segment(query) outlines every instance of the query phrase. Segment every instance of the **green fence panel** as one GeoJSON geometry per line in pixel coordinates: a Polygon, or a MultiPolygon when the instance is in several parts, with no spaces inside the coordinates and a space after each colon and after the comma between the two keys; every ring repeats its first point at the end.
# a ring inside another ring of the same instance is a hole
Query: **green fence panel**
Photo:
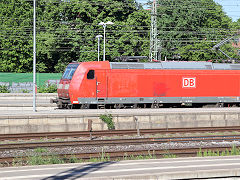
{"type": "MultiPolygon", "coordinates": [[[[0,73],[0,82],[9,82],[10,84],[10,86],[13,82],[17,83],[26,82],[33,82],[33,74],[31,73],[0,73]]],[[[46,84],[48,80],[59,80],[61,78],[62,74],[63,73],[36,73],[36,83],[38,87],[46,84]]]]}

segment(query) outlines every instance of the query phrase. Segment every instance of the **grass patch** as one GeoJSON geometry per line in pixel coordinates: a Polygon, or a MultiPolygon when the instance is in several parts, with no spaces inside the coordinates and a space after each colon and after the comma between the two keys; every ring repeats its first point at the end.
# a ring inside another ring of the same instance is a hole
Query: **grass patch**
{"type": "Polygon", "coordinates": [[[28,158],[28,164],[31,165],[38,165],[53,164],[61,164],[65,163],[64,159],[61,159],[59,156],[55,155],[45,156],[47,157],[43,156],[39,155],[40,156],[32,156],[28,158]]]}
{"type": "Polygon", "coordinates": [[[36,155],[32,156],[28,156],[27,159],[24,159],[20,157],[14,159],[12,165],[15,166],[35,165],[39,165],[56,164],[73,163],[80,163],[85,162],[81,159],[79,159],[74,156],[74,155],[69,158],[65,157],[61,157],[58,155],[36,155]]]}
{"type": "Polygon", "coordinates": [[[173,154],[165,154],[164,153],[163,158],[177,158],[177,155],[173,154]]]}
{"type": "Polygon", "coordinates": [[[197,157],[201,157],[214,156],[225,156],[236,155],[240,155],[240,148],[237,148],[234,144],[230,150],[226,149],[227,150],[219,151],[220,150],[214,151],[208,150],[202,151],[201,147],[197,153],[197,157]]]}
{"type": "MultiPolygon", "coordinates": [[[[33,156],[32,155],[27,157],[27,159],[23,159],[22,157],[18,157],[14,159],[12,165],[15,166],[35,165],[40,165],[55,164],[74,163],[93,162],[105,162],[112,161],[131,160],[135,160],[152,159],[156,159],[155,151],[148,151],[148,155],[143,156],[141,155],[137,156],[125,154],[123,157],[114,159],[115,160],[110,159],[110,155],[102,150],[102,151],[103,152],[99,153],[99,157],[93,157],[88,160],[85,160],[77,158],[75,155],[73,155],[69,157],[62,157],[58,155],[43,155],[37,154],[33,156]]],[[[34,150],[37,153],[46,153],[47,151],[46,149],[42,148],[38,148],[34,150]]],[[[9,166],[11,165],[6,165],[9,166]]]]}
{"type": "MultiPolygon", "coordinates": [[[[19,157],[14,159],[12,166],[37,165],[56,164],[73,163],[94,162],[92,163],[101,162],[113,161],[130,160],[134,160],[153,159],[157,159],[157,157],[154,150],[152,151],[148,151],[148,155],[137,155],[137,156],[125,154],[123,155],[125,156],[113,159],[110,159],[110,155],[103,150],[102,148],[102,152],[98,154],[100,155],[97,157],[90,157],[90,159],[86,160],[80,159],[73,155],[69,157],[64,157],[57,155],[41,155],[41,153],[48,153],[47,149],[43,148],[38,148],[33,151],[38,154],[32,156],[28,156],[28,158],[24,160],[23,158],[19,157]]],[[[197,153],[197,157],[218,156],[240,155],[240,148],[237,148],[234,144],[231,149],[227,149],[222,151],[217,150],[217,151],[208,150],[202,151],[201,147],[197,153]]],[[[169,153],[163,154],[163,158],[177,158],[177,155],[169,153]]],[[[3,166],[0,163],[0,167],[3,166]]]]}
{"type": "Polygon", "coordinates": [[[153,149],[152,154],[150,150],[149,149],[148,154],[149,155],[139,155],[133,156],[135,155],[129,155],[126,153],[122,158],[122,159],[120,157],[120,160],[137,160],[150,159],[157,159],[156,154],[155,156],[155,152],[153,149]]]}
{"type": "Polygon", "coordinates": [[[33,152],[40,153],[46,153],[47,151],[47,149],[45,148],[38,148],[33,150],[35,151],[33,152]]]}

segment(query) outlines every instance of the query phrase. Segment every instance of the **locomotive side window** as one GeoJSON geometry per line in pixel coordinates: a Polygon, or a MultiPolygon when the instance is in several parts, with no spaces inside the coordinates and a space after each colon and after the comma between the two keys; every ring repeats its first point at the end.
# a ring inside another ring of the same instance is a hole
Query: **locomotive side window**
{"type": "Polygon", "coordinates": [[[89,70],[89,72],[87,74],[87,79],[94,79],[95,77],[95,71],[93,70],[89,70]]]}

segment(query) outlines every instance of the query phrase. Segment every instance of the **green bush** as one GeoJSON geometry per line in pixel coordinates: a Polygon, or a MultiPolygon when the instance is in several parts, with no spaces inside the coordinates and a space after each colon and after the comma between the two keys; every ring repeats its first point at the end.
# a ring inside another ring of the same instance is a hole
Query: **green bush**
{"type": "Polygon", "coordinates": [[[64,162],[64,160],[62,159],[57,155],[41,156],[43,155],[37,155],[33,156],[29,156],[28,159],[28,164],[31,165],[38,165],[53,164],[63,164],[64,162]]]}
{"type": "Polygon", "coordinates": [[[56,93],[57,91],[57,85],[53,84],[54,85],[50,85],[46,86],[46,85],[44,86],[40,86],[37,91],[39,93],[56,93]]]}
{"type": "Polygon", "coordinates": [[[100,119],[107,124],[108,129],[110,130],[114,130],[115,128],[114,123],[112,119],[112,115],[111,114],[107,115],[108,114],[104,115],[100,115],[100,119]]]}
{"type": "Polygon", "coordinates": [[[10,93],[10,91],[7,86],[3,85],[0,85],[0,93],[10,93]]]}
{"type": "Polygon", "coordinates": [[[29,93],[31,91],[24,89],[23,88],[22,93],[29,93]]]}

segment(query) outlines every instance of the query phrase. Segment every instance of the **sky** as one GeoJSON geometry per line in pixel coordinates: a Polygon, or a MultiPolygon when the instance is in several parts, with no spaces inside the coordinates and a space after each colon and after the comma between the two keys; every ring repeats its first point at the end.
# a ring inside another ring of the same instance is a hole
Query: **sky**
{"type": "Polygon", "coordinates": [[[223,10],[227,13],[227,15],[233,19],[233,21],[235,21],[240,18],[240,0],[215,0],[215,2],[216,2],[223,6],[223,10]]]}
{"type": "MultiPolygon", "coordinates": [[[[233,21],[235,21],[240,18],[240,0],[213,0],[223,6],[223,9],[229,17],[231,17],[233,21]]],[[[139,3],[145,3],[148,1],[146,0],[135,0],[139,3]]]]}

